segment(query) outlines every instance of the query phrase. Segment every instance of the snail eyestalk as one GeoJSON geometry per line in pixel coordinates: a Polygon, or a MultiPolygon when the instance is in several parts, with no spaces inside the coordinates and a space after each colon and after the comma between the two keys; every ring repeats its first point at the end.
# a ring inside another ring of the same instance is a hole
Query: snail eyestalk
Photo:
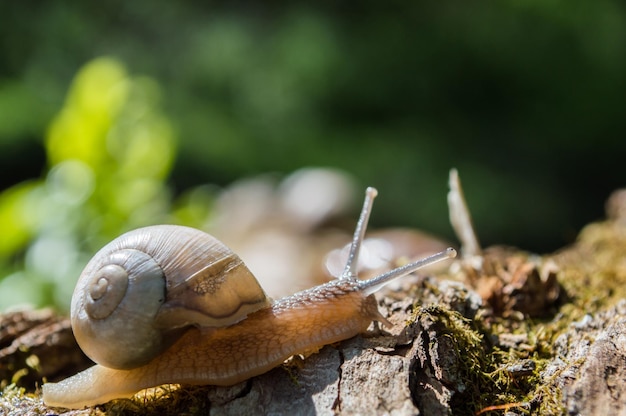
{"type": "Polygon", "coordinates": [[[372,208],[374,198],[377,196],[377,190],[372,187],[367,187],[364,202],[359,219],[356,226],[347,262],[344,270],[340,278],[345,279],[357,280],[358,275],[357,272],[359,252],[362,244],[369,219],[372,208]]]}
{"type": "Polygon", "coordinates": [[[397,268],[368,280],[361,282],[360,287],[364,293],[369,295],[375,292],[383,286],[396,278],[404,276],[424,267],[429,266],[438,262],[456,257],[457,253],[454,248],[449,247],[445,250],[431,256],[397,268]]]}
{"type": "MultiPolygon", "coordinates": [[[[340,278],[350,280],[358,280],[357,270],[359,253],[364,237],[371,212],[374,198],[377,196],[377,190],[372,187],[367,187],[365,198],[363,205],[354,233],[347,262],[344,270],[340,278]]],[[[458,254],[454,248],[449,248],[444,251],[395,269],[371,279],[359,283],[359,288],[368,295],[373,293],[383,286],[387,283],[397,278],[411,273],[419,269],[447,259],[454,258],[458,254]]]]}

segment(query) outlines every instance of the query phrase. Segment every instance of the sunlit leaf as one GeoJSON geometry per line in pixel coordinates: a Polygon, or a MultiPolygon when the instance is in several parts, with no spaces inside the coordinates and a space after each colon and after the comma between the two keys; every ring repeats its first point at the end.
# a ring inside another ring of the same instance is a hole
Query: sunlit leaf
{"type": "Polygon", "coordinates": [[[38,196],[34,191],[39,188],[40,184],[36,182],[24,182],[0,193],[0,257],[5,257],[13,255],[17,252],[25,247],[33,233],[38,220],[37,216],[38,196]]]}

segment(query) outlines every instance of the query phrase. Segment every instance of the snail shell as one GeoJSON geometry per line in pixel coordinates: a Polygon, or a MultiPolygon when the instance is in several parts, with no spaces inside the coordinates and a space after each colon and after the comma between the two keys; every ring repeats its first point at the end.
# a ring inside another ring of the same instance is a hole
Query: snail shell
{"type": "Polygon", "coordinates": [[[212,328],[230,325],[242,320],[250,313],[270,305],[270,300],[242,260],[221,242],[208,234],[192,228],[168,225],[141,228],[124,234],[101,249],[87,265],[80,277],[72,297],[71,318],[73,331],[82,350],[94,361],[109,368],[128,369],[147,363],[177,339],[177,335],[189,326],[212,328]]]}

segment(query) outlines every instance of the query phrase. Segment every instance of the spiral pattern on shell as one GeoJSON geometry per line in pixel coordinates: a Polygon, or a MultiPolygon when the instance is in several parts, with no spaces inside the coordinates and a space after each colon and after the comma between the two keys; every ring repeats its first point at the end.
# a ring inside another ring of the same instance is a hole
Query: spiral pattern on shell
{"type": "Polygon", "coordinates": [[[125,295],[128,287],[128,276],[125,269],[118,265],[111,264],[103,267],[87,281],[87,285],[88,295],[85,302],[85,309],[88,315],[93,319],[103,319],[111,315],[115,310],[125,295]]]}

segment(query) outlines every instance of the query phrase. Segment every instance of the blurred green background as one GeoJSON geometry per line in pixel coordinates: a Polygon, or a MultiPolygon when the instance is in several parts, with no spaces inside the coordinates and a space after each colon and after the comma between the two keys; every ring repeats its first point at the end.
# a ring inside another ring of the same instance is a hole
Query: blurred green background
{"type": "Polygon", "coordinates": [[[331,166],[349,173],[359,189],[371,184],[381,191],[371,220],[374,226],[410,226],[453,239],[446,208],[447,174],[452,166],[459,170],[482,245],[505,243],[538,252],[550,252],[572,241],[582,225],[603,217],[603,203],[611,191],[626,184],[626,5],[616,0],[433,2],[320,2],[313,6],[298,2],[214,2],[157,0],[129,2],[4,2],[0,17],[0,307],[23,302],[66,305],[78,272],[96,248],[128,228],[159,222],[199,224],[209,215],[215,190],[238,179],[271,172],[282,176],[304,166],[331,166]]]}

